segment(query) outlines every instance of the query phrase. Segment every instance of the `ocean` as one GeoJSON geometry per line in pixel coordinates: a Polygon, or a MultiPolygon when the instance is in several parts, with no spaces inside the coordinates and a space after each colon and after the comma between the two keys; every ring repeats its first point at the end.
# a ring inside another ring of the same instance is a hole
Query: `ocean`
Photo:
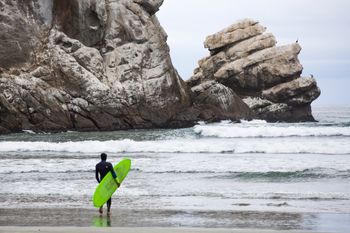
{"type": "MultiPolygon", "coordinates": [[[[202,219],[195,218],[188,213],[261,213],[309,215],[316,214],[320,216],[316,222],[328,215],[345,217],[345,222],[349,220],[350,208],[350,108],[337,108],[314,108],[313,114],[318,122],[306,123],[268,123],[262,120],[244,121],[237,123],[226,121],[208,124],[200,122],[192,128],[176,129],[136,130],[109,132],[68,132],[51,134],[28,131],[16,134],[0,135],[0,207],[4,215],[4,210],[15,209],[93,209],[92,195],[97,184],[95,177],[95,165],[100,161],[100,153],[104,152],[108,154],[108,161],[115,163],[126,156],[132,160],[132,170],[113,198],[112,208],[128,211],[171,211],[185,214],[175,215],[181,226],[205,226],[202,219]]],[[[215,227],[232,226],[220,221],[215,227]]],[[[289,222],[292,227],[296,222],[289,222]]]]}

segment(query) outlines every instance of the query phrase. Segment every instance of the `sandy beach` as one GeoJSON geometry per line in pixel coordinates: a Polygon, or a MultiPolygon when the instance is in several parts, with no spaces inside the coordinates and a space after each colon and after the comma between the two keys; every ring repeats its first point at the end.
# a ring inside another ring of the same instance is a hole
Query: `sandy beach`
{"type": "MultiPolygon", "coordinates": [[[[277,233],[282,231],[269,230],[239,229],[215,229],[193,228],[106,228],[84,227],[0,227],[0,233],[38,233],[36,232],[45,233],[55,233],[59,232],[72,233],[107,233],[111,232],[126,233],[277,233]]],[[[310,233],[313,231],[296,231],[283,231],[285,233],[310,233]]]]}
{"type": "Polygon", "coordinates": [[[217,228],[234,229],[238,228],[243,229],[282,230],[313,230],[319,225],[318,216],[311,214],[286,213],[235,211],[190,211],[168,210],[154,210],[148,209],[140,210],[118,209],[113,209],[111,216],[107,217],[105,213],[101,217],[95,209],[72,209],[66,208],[58,209],[54,208],[38,209],[0,209],[0,226],[11,226],[32,227],[36,226],[49,227],[118,227],[125,228],[141,227],[150,228],[154,227],[158,228],[217,228]]]}
{"type": "Polygon", "coordinates": [[[275,232],[292,232],[296,233],[309,232],[347,232],[347,224],[350,218],[349,215],[294,213],[261,212],[235,211],[188,211],[166,210],[137,210],[113,209],[112,216],[107,217],[105,213],[102,217],[93,209],[70,209],[66,208],[58,209],[53,208],[39,209],[25,209],[0,209],[0,233],[41,232],[65,232],[69,233],[92,232],[145,233],[153,232],[172,233],[183,233],[208,232],[219,233],[234,232],[238,233],[275,232]]]}

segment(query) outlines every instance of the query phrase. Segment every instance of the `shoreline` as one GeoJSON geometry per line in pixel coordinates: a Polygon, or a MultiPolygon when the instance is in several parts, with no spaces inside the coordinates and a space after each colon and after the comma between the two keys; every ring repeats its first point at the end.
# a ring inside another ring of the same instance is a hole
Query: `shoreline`
{"type": "Polygon", "coordinates": [[[125,228],[115,227],[107,228],[85,227],[11,227],[4,227],[0,226],[0,233],[38,233],[36,232],[45,233],[55,233],[59,232],[72,233],[107,233],[111,232],[126,233],[276,233],[280,232],[287,233],[314,233],[314,231],[287,230],[287,231],[270,230],[250,229],[241,229],[209,228],[169,228],[147,227],[148,228],[141,227],[125,228]]]}
{"type": "Polygon", "coordinates": [[[213,211],[157,210],[145,209],[141,210],[119,209],[112,209],[112,215],[108,218],[105,213],[101,217],[95,209],[71,209],[65,208],[25,209],[4,209],[0,208],[0,233],[5,232],[45,232],[70,232],[74,233],[83,232],[96,232],[95,229],[105,229],[98,231],[105,232],[112,232],[107,229],[118,229],[118,233],[141,232],[139,233],[157,232],[155,229],[161,229],[159,232],[171,233],[182,232],[239,232],[307,232],[349,232],[350,229],[347,223],[350,221],[350,214],[314,213],[261,212],[247,211],[213,211]]]}

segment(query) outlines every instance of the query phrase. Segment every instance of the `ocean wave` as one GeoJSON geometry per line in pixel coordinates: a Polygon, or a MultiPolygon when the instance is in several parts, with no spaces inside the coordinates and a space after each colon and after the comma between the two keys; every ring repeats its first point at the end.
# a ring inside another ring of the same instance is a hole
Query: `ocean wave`
{"type": "Polygon", "coordinates": [[[193,127],[194,132],[199,135],[205,137],[230,138],[244,138],[283,137],[328,137],[341,136],[350,137],[350,127],[327,126],[311,125],[307,125],[273,124],[269,124],[263,121],[254,121],[252,122],[245,122],[240,124],[234,123],[226,123],[215,124],[197,125],[193,127]]]}
{"type": "Polygon", "coordinates": [[[42,170],[36,170],[18,171],[10,171],[0,172],[0,174],[6,175],[21,174],[34,174],[38,173],[53,174],[72,174],[91,173],[95,173],[95,170],[90,169],[84,170],[73,170],[69,168],[66,169],[68,170],[53,170],[55,169],[49,170],[44,169],[42,170]]]}
{"type": "Polygon", "coordinates": [[[311,179],[323,179],[344,178],[342,179],[350,178],[350,170],[340,170],[325,168],[312,168],[308,169],[293,171],[278,171],[256,172],[230,172],[227,174],[217,175],[209,178],[232,179],[256,180],[281,181],[290,180],[294,181],[300,179],[304,180],[311,179]]]}
{"type": "Polygon", "coordinates": [[[0,142],[0,152],[59,152],[82,153],[98,153],[102,151],[106,152],[123,153],[139,153],[143,152],[150,153],[224,153],[235,152],[231,145],[224,148],[219,148],[204,141],[200,140],[174,140],[152,141],[136,141],[128,139],[123,140],[97,141],[86,141],[52,142],[36,141],[32,142],[24,141],[12,141],[0,142]],[[192,143],[196,144],[194,147],[192,143]]]}
{"type": "MultiPolygon", "coordinates": [[[[199,174],[197,175],[205,176],[209,179],[230,179],[258,181],[290,181],[322,179],[346,179],[350,178],[350,169],[346,170],[340,170],[329,168],[310,168],[301,170],[291,171],[266,171],[262,172],[258,171],[225,171],[203,170],[163,170],[163,171],[148,169],[144,170],[139,168],[132,169],[133,172],[151,174],[163,174],[186,175],[190,174],[194,175],[199,174]]],[[[45,169],[39,170],[32,170],[12,171],[14,170],[8,171],[0,172],[0,174],[7,175],[12,175],[16,174],[20,175],[35,174],[39,173],[52,174],[72,174],[93,173],[96,171],[92,169],[78,170],[74,170],[70,166],[65,169],[59,168],[49,170],[45,169]]]]}
{"type": "Polygon", "coordinates": [[[283,181],[290,180],[295,181],[299,179],[305,180],[312,179],[327,179],[340,178],[345,179],[350,178],[350,170],[339,170],[327,168],[310,168],[308,169],[292,171],[274,171],[258,172],[234,171],[219,172],[211,170],[179,170],[157,171],[143,171],[139,169],[134,171],[143,173],[141,172],[156,174],[197,174],[208,175],[208,178],[213,179],[225,179],[260,180],[279,181],[283,181]]]}
{"type": "Polygon", "coordinates": [[[333,193],[335,194],[315,193],[234,193],[230,194],[212,193],[207,192],[203,193],[199,191],[198,193],[176,194],[143,194],[139,196],[144,197],[158,198],[165,197],[218,197],[222,199],[237,199],[242,200],[240,199],[249,200],[274,200],[307,201],[323,201],[346,200],[350,200],[350,196],[346,194],[339,194],[333,193]]]}
{"type": "MultiPolygon", "coordinates": [[[[274,154],[350,154],[350,146],[348,138],[340,138],[336,140],[303,140],[299,138],[298,140],[282,139],[249,140],[217,139],[203,138],[205,139],[185,139],[167,140],[145,141],[136,141],[128,139],[104,141],[52,142],[34,141],[36,142],[18,141],[6,141],[0,142],[0,152],[57,152],[80,153],[100,153],[100,151],[114,153],[208,153],[253,154],[265,153],[274,154]]],[[[5,153],[0,153],[0,158],[7,155],[5,153]]]]}

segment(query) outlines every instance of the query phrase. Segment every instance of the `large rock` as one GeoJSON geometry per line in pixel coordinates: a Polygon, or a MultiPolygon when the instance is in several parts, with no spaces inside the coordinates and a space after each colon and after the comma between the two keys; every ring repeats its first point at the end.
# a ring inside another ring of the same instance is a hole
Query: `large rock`
{"type": "Polygon", "coordinates": [[[248,56],[256,51],[272,47],[277,43],[273,35],[269,33],[264,34],[256,36],[246,40],[244,40],[236,44],[236,45],[223,50],[216,54],[203,59],[198,62],[200,71],[201,71],[203,76],[209,76],[216,73],[222,66],[226,64],[239,59],[244,58],[248,56]]]}
{"type": "Polygon", "coordinates": [[[298,78],[292,81],[285,83],[280,84],[273,87],[269,89],[263,91],[262,96],[266,99],[276,103],[281,102],[286,103],[293,106],[293,105],[297,106],[310,104],[310,103],[320,96],[320,90],[317,86],[315,79],[311,77],[304,77],[302,78],[298,78]]]}
{"type": "Polygon", "coordinates": [[[310,105],[292,106],[285,103],[274,103],[268,100],[258,97],[247,97],[242,100],[250,107],[250,108],[254,113],[254,117],[258,119],[262,119],[266,120],[270,122],[297,122],[314,121],[312,114],[311,107],[310,105]]]}
{"type": "Polygon", "coordinates": [[[159,8],[162,4],[164,0],[134,0],[134,2],[140,4],[148,13],[152,14],[156,13],[159,9],[159,8]]]}
{"type": "Polygon", "coordinates": [[[236,119],[250,115],[246,108],[241,114],[240,112],[245,104],[228,88],[220,84],[215,85],[195,94],[179,76],[171,62],[166,34],[160,25],[155,15],[164,0],[124,0],[116,1],[94,0],[39,0],[33,1],[15,0],[5,0],[0,3],[0,34],[2,41],[0,45],[0,133],[19,131],[25,129],[49,131],[74,130],[107,130],[160,127],[180,127],[192,125],[199,120],[236,119]],[[208,100],[202,99],[205,94],[212,95],[208,100]]]}
{"type": "Polygon", "coordinates": [[[195,108],[199,108],[201,114],[198,118],[209,122],[227,119],[251,119],[252,112],[249,108],[233,90],[225,86],[214,81],[206,81],[192,88],[194,103],[195,108]]]}
{"type": "Polygon", "coordinates": [[[215,51],[226,46],[227,46],[231,45],[235,43],[251,37],[262,34],[265,30],[265,28],[260,25],[259,25],[257,21],[249,20],[243,20],[219,32],[214,34],[207,37],[204,43],[205,48],[207,48],[215,53],[215,51]]]}
{"type": "Polygon", "coordinates": [[[170,59],[166,35],[155,15],[164,0],[122,0],[118,1],[76,0],[39,0],[33,1],[15,0],[5,0],[0,3],[0,36],[2,40],[0,44],[0,133],[20,131],[26,129],[49,131],[74,130],[107,130],[161,127],[180,127],[189,126],[200,120],[208,121],[250,119],[254,116],[273,121],[295,121],[312,120],[310,103],[318,96],[320,92],[314,79],[300,78],[302,67],[297,58],[301,48],[298,44],[276,47],[276,40],[272,34],[264,33],[266,29],[255,20],[244,20],[208,37],[204,44],[210,51],[210,56],[201,60],[192,78],[186,83],[179,76],[170,59]]]}
{"type": "Polygon", "coordinates": [[[293,79],[299,77],[302,71],[302,67],[297,58],[301,48],[298,44],[286,45],[288,46],[275,47],[261,50],[243,58],[224,64],[214,75],[215,79],[225,83],[239,92],[253,91],[258,92],[264,89],[280,83],[288,81],[293,79]]]}
{"type": "Polygon", "coordinates": [[[0,69],[4,68],[8,69],[12,67],[17,67],[29,61],[33,63],[35,58],[34,54],[34,50],[41,42],[43,34],[44,36],[43,30],[51,24],[52,16],[50,7],[52,7],[52,1],[48,0],[26,1],[2,0],[0,3],[0,37],[1,41],[0,46],[0,69]],[[27,20],[33,21],[31,23],[27,20]],[[34,12],[33,9],[37,9],[34,12]]]}
{"type": "Polygon", "coordinates": [[[194,74],[186,83],[193,88],[209,81],[214,81],[222,84],[237,93],[251,109],[256,117],[270,121],[313,121],[310,104],[320,95],[320,91],[315,80],[312,77],[300,78],[303,68],[299,61],[298,56],[301,50],[301,46],[297,43],[293,43],[289,45],[277,46],[275,37],[270,33],[265,33],[265,27],[261,26],[257,21],[246,19],[239,22],[217,33],[207,37],[203,45],[210,50],[210,55],[198,62],[199,67],[195,69],[194,74]]]}
{"type": "Polygon", "coordinates": [[[163,1],[138,1],[126,0],[120,1],[70,0],[42,1],[50,7],[40,7],[40,1],[31,2],[21,1],[7,1],[2,5],[4,18],[2,28],[7,28],[6,41],[16,44],[19,49],[12,51],[12,46],[6,50],[2,48],[0,53],[7,53],[11,59],[0,60],[3,73],[0,80],[0,103],[1,109],[0,124],[3,128],[13,131],[24,129],[45,130],[64,130],[68,129],[91,130],[105,130],[152,127],[167,127],[171,121],[176,120],[177,114],[185,108],[191,108],[190,92],[172,65],[166,40],[167,36],[154,15],[163,1]],[[45,14],[52,15],[50,19],[45,19],[45,14]],[[31,42],[25,47],[27,41],[31,42]]]}

